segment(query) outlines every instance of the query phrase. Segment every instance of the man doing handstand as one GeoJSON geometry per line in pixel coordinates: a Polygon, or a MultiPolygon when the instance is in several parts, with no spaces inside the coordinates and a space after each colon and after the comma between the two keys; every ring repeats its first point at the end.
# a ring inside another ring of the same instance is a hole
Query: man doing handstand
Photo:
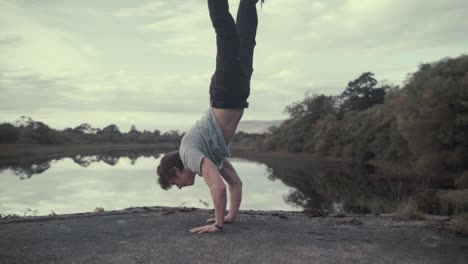
{"type": "Polygon", "coordinates": [[[190,232],[201,233],[217,232],[221,231],[225,222],[233,222],[238,212],[242,197],[242,182],[232,165],[227,158],[232,155],[232,138],[243,114],[245,108],[249,106],[247,99],[250,94],[250,82],[253,70],[252,66],[258,20],[256,6],[257,0],[240,0],[236,22],[230,14],[228,0],[208,0],[209,15],[216,33],[217,50],[216,63],[216,69],[211,79],[209,92],[210,96],[210,106],[207,112],[183,137],[178,151],[166,154],[161,160],[157,170],[159,177],[158,181],[161,187],[166,190],[175,184],[178,188],[193,185],[195,174],[202,176],[209,187],[215,210],[215,218],[206,220],[214,224],[193,228],[190,232]],[[230,204],[229,213],[225,215],[227,199],[225,183],[222,179],[227,182],[230,195],[230,204]]]}

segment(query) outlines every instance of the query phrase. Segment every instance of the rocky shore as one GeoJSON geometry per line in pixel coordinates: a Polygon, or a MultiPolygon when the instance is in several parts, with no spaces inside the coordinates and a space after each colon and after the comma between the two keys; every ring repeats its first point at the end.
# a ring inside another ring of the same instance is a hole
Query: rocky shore
{"type": "Polygon", "coordinates": [[[241,211],[233,224],[226,224],[223,232],[211,234],[195,234],[188,232],[190,228],[202,225],[214,214],[212,210],[189,208],[141,207],[117,211],[19,218],[4,218],[0,220],[0,263],[207,263],[413,263],[468,263],[468,239],[443,230],[445,218],[437,218],[421,221],[397,221],[390,215],[335,215],[323,216],[319,211],[295,212],[273,211],[241,211]]]}

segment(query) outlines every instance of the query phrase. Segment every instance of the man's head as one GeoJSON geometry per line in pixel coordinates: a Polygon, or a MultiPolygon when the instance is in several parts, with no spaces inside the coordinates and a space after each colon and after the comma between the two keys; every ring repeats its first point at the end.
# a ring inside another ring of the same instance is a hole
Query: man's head
{"type": "Polygon", "coordinates": [[[176,185],[179,189],[183,187],[193,185],[194,183],[195,173],[185,168],[183,164],[178,151],[177,151],[166,154],[161,160],[160,164],[157,168],[157,173],[159,176],[158,182],[162,189],[166,190],[171,189],[172,185],[176,185]]]}

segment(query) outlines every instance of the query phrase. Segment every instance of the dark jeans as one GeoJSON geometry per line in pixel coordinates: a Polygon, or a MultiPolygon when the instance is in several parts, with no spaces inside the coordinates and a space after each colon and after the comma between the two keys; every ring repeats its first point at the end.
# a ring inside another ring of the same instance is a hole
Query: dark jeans
{"type": "Polygon", "coordinates": [[[249,106],[247,99],[250,94],[250,82],[253,71],[252,65],[253,61],[254,48],[256,44],[255,40],[258,22],[257,12],[255,3],[259,0],[241,0],[239,6],[237,17],[235,23],[232,16],[229,11],[229,7],[228,0],[208,0],[209,14],[216,33],[217,48],[216,65],[216,69],[211,79],[210,88],[210,103],[212,107],[229,109],[242,108],[246,108],[249,106]]]}

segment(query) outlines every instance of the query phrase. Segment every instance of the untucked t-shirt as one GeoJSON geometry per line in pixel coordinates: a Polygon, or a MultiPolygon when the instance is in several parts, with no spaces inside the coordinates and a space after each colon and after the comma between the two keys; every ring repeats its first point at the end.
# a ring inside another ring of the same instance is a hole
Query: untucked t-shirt
{"type": "Polygon", "coordinates": [[[224,159],[227,157],[231,157],[232,153],[232,139],[226,146],[224,139],[223,133],[215,117],[212,107],[209,108],[205,115],[198,121],[195,124],[191,129],[189,129],[182,139],[179,151],[184,167],[201,176],[201,161],[206,156],[220,169],[222,168],[224,159]]]}

